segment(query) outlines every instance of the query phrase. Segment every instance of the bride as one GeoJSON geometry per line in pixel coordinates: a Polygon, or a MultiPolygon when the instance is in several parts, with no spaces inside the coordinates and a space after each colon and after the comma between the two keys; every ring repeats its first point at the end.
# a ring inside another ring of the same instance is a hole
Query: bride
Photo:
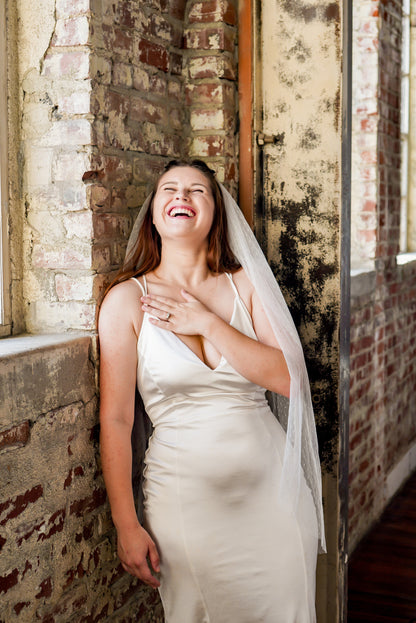
{"type": "Polygon", "coordinates": [[[100,353],[100,406],[102,467],[118,539],[118,554],[124,569],[160,591],[167,623],[310,623],[315,621],[314,595],[316,557],[319,537],[324,548],[318,457],[308,382],[299,340],[279,289],[252,234],[228,192],[218,184],[212,171],[202,161],[170,162],[141,210],[132,232],[123,269],[103,301],[99,321],[100,353]],[[136,384],[154,429],[145,456],[144,482],[144,525],[138,522],[131,482],[132,453],[131,442],[136,384]],[[266,399],[265,390],[291,399],[276,419],[266,399]]]}

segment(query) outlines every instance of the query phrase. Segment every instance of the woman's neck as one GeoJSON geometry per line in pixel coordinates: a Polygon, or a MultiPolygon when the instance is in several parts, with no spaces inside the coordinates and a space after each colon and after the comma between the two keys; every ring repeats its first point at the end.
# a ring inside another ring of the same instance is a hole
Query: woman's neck
{"type": "Polygon", "coordinates": [[[212,274],[207,263],[207,252],[206,247],[197,249],[178,247],[173,248],[168,245],[162,248],[161,261],[159,265],[153,272],[157,278],[170,283],[175,283],[186,289],[199,284],[207,279],[212,274]]]}

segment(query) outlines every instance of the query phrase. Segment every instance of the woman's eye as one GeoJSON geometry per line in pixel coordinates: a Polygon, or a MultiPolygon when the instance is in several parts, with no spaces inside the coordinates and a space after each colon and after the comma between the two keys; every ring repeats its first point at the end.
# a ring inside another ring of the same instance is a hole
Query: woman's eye
{"type": "Polygon", "coordinates": [[[202,193],[203,193],[203,190],[201,189],[194,189],[193,192],[202,193]]]}

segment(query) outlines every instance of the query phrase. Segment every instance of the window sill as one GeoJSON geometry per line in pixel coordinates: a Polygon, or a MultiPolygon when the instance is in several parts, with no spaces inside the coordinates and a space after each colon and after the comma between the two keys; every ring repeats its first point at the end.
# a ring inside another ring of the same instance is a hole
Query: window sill
{"type": "Polygon", "coordinates": [[[375,270],[371,269],[352,269],[351,272],[351,297],[355,298],[372,293],[375,289],[376,285],[376,274],[375,270]]]}
{"type": "Polygon", "coordinates": [[[412,262],[416,261],[416,252],[409,252],[405,253],[400,253],[400,254],[396,256],[396,259],[397,265],[406,265],[412,262]]]}
{"type": "Polygon", "coordinates": [[[76,332],[78,333],[60,334],[54,334],[32,335],[27,334],[11,337],[6,337],[0,340],[0,359],[55,347],[69,342],[78,340],[81,338],[87,338],[91,339],[92,335],[85,332],[76,332]]]}

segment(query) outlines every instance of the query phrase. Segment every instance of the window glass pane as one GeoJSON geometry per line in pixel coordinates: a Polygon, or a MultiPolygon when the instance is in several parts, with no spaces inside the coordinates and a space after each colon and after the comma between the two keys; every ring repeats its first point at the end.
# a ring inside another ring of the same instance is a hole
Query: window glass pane
{"type": "Polygon", "coordinates": [[[401,198],[407,197],[408,179],[408,141],[406,136],[406,140],[403,140],[401,146],[401,198]]]}
{"type": "Polygon", "coordinates": [[[407,135],[409,131],[409,76],[403,76],[401,83],[401,135],[407,135]]]}
{"type": "Polygon", "coordinates": [[[410,38],[410,21],[408,17],[404,17],[402,21],[402,74],[409,74],[410,50],[410,44],[409,46],[410,38]]]}

